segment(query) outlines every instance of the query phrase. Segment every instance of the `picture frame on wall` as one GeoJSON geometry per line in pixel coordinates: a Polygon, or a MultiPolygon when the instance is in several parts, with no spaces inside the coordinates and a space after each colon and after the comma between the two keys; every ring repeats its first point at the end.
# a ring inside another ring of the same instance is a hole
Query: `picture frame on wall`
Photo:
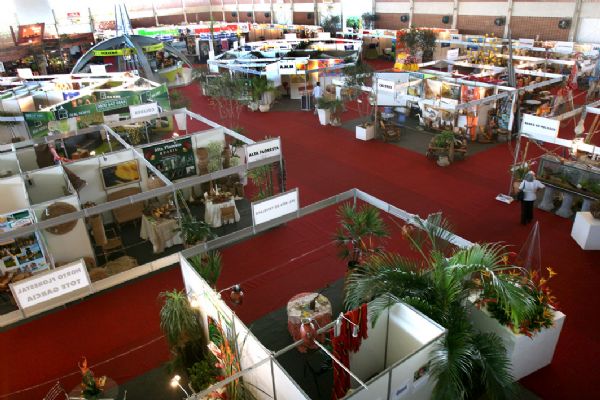
{"type": "Polygon", "coordinates": [[[140,177],[139,165],[137,160],[130,160],[124,162],[107,166],[101,167],[101,174],[103,186],[106,189],[110,189],[121,186],[139,182],[141,178],[140,177]]]}

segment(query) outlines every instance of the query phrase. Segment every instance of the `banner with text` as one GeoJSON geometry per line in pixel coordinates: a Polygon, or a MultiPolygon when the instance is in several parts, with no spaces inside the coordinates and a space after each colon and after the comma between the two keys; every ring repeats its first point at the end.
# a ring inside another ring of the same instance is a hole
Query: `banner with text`
{"type": "Polygon", "coordinates": [[[281,145],[280,138],[276,138],[267,140],[266,140],[249,145],[245,146],[246,152],[246,159],[248,165],[261,160],[273,157],[277,157],[281,155],[281,145]]]}
{"type": "Polygon", "coordinates": [[[279,195],[251,204],[252,209],[253,225],[258,225],[295,212],[299,209],[299,193],[297,188],[279,195]]]}
{"type": "Polygon", "coordinates": [[[540,135],[542,136],[556,138],[558,134],[560,124],[559,120],[552,119],[540,117],[534,115],[528,114],[524,114],[522,119],[521,132],[527,134],[534,135],[532,136],[540,135]]]}
{"type": "Polygon", "coordinates": [[[90,282],[86,267],[83,260],[42,273],[16,283],[10,284],[10,288],[18,304],[21,309],[26,309],[39,304],[65,295],[89,286],[90,282]]]}

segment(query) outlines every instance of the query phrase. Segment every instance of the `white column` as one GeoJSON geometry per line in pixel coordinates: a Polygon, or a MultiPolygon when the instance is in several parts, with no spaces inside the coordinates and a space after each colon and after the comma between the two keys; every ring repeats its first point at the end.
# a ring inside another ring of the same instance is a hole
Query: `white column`
{"type": "Polygon", "coordinates": [[[569,41],[575,41],[580,21],[580,17],[582,4],[582,0],[576,0],[574,11],[568,38],[569,41]]]}
{"type": "Polygon", "coordinates": [[[222,21],[226,21],[226,19],[224,7],[224,2],[225,1],[221,0],[222,10],[222,21]]]}
{"type": "Polygon", "coordinates": [[[183,12],[184,20],[184,21],[187,26],[188,22],[187,15],[185,5],[185,0],[181,0],[182,12],[183,12]]]}
{"type": "Polygon", "coordinates": [[[508,0],[507,9],[506,20],[505,25],[503,38],[507,38],[508,37],[508,33],[511,26],[511,20],[513,9],[513,0],[508,0]]]}
{"type": "Polygon", "coordinates": [[[456,30],[458,21],[459,13],[459,0],[454,0],[453,3],[453,12],[451,28],[456,30]]]}
{"type": "Polygon", "coordinates": [[[409,28],[412,28],[413,26],[414,5],[414,0],[410,0],[409,5],[409,28]]]}

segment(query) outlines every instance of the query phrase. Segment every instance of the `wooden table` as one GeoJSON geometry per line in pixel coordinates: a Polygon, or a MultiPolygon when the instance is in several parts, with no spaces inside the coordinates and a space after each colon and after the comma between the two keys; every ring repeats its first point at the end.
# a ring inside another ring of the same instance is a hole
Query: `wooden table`
{"type": "MultiPolygon", "coordinates": [[[[306,292],[295,295],[291,298],[287,304],[288,330],[294,341],[301,340],[300,329],[303,320],[308,318],[314,320],[316,330],[326,325],[332,321],[332,309],[330,301],[324,296],[316,293],[306,292]],[[310,302],[318,296],[316,301],[314,310],[310,310],[310,302]]],[[[296,347],[298,351],[304,353],[310,348],[313,349],[319,348],[316,344],[310,347],[303,344],[296,347]]],[[[324,334],[317,335],[317,340],[323,342],[325,338],[324,334]]]]}

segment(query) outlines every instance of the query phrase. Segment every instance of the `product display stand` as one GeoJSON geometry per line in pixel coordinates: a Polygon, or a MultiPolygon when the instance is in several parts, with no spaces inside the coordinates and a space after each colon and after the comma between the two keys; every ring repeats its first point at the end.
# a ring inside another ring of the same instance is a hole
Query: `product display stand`
{"type": "Polygon", "coordinates": [[[600,219],[594,218],[590,212],[577,212],[571,233],[572,238],[578,243],[583,250],[600,250],[600,219]]]}
{"type": "Polygon", "coordinates": [[[544,190],[543,198],[541,202],[538,206],[538,208],[547,211],[551,211],[554,207],[553,201],[554,193],[554,188],[547,186],[546,186],[544,190]]]}

